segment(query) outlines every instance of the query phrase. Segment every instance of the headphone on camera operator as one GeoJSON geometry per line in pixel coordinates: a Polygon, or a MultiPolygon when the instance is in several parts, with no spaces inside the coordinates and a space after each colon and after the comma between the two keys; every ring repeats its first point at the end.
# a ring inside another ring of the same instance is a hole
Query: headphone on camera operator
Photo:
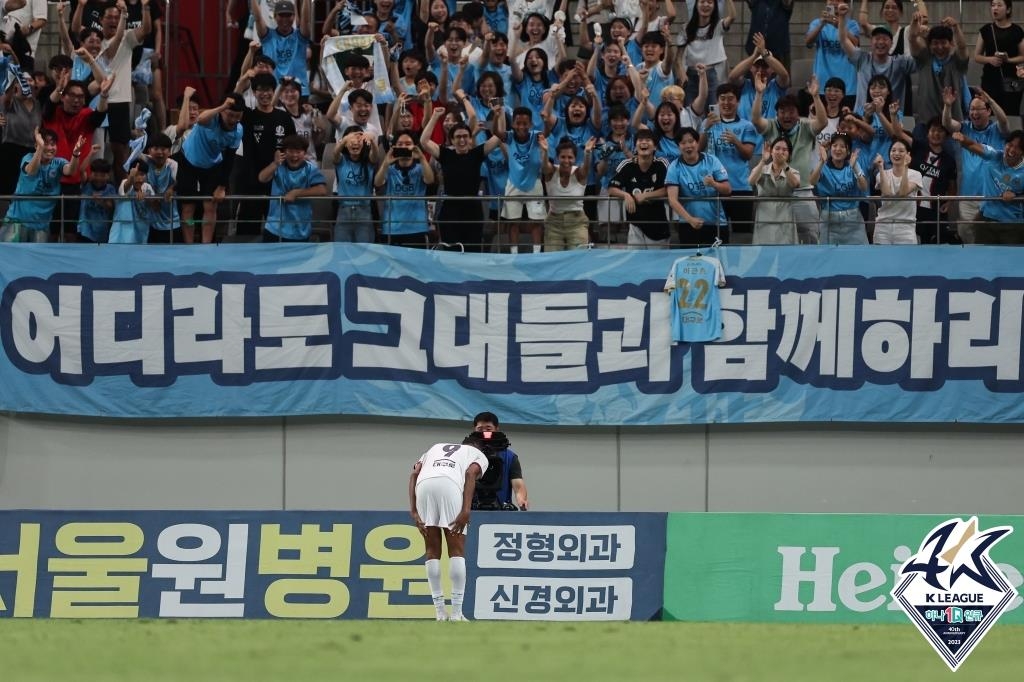
{"type": "Polygon", "coordinates": [[[472,506],[472,510],[491,510],[518,511],[518,507],[512,502],[512,485],[510,475],[514,454],[509,450],[510,442],[505,434],[499,431],[473,431],[462,442],[477,448],[484,454],[488,461],[487,471],[477,480],[472,506]]]}

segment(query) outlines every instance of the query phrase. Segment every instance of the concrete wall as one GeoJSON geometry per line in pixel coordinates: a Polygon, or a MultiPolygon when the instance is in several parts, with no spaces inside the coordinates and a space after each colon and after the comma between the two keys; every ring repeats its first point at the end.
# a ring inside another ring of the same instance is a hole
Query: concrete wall
{"type": "MultiPolygon", "coordinates": [[[[950,424],[916,426],[823,424],[819,425],[673,426],[625,429],[506,427],[514,447],[521,455],[532,504],[537,510],[960,513],[1024,514],[1024,498],[1018,489],[1024,476],[1023,426],[991,427],[950,424]]],[[[407,473],[420,453],[435,442],[460,439],[468,429],[464,424],[346,418],[182,421],[123,421],[16,415],[0,416],[0,509],[405,509],[407,473]]]]}

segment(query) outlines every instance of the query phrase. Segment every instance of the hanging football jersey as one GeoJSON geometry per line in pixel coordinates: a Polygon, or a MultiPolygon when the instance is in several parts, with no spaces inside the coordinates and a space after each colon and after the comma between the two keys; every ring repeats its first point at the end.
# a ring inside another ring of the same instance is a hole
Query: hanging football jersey
{"type": "Polygon", "coordinates": [[[703,342],[717,340],[722,334],[721,309],[718,288],[725,286],[725,276],[723,266],[717,258],[698,254],[677,259],[672,265],[663,289],[672,297],[671,325],[673,341],[677,343],[686,342],[703,342]]]}

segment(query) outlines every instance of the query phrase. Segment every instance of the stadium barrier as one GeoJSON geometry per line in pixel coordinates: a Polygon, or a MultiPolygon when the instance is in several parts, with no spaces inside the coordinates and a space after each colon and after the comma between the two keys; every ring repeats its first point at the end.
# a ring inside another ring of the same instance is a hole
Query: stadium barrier
{"type": "MultiPolygon", "coordinates": [[[[502,195],[480,195],[473,197],[423,196],[419,197],[376,196],[369,198],[373,212],[372,222],[376,243],[390,244],[395,238],[382,218],[385,204],[416,202],[424,204],[427,219],[422,247],[461,251],[508,252],[510,245],[508,227],[513,221],[500,218],[501,210],[508,198],[502,195]],[[444,202],[478,202],[484,204],[482,221],[449,220],[451,226],[481,225],[481,242],[458,242],[438,232],[440,212],[444,202]]],[[[977,214],[979,204],[986,197],[957,195],[937,197],[885,197],[885,202],[916,202],[939,201],[949,208],[944,212],[919,210],[915,222],[920,243],[939,244],[973,243],[974,226],[987,222],[977,214]]],[[[271,202],[283,202],[280,197],[245,195],[228,195],[216,205],[214,243],[279,241],[265,230],[265,213],[271,202]],[[260,219],[243,217],[254,206],[260,219]]],[[[590,195],[578,199],[585,205],[590,237],[580,248],[650,248],[627,243],[628,224],[620,200],[614,197],[590,195]]],[[[786,203],[807,202],[807,197],[759,197],[755,195],[706,198],[727,213],[730,206],[752,203],[752,222],[736,223],[716,227],[715,236],[725,242],[739,245],[752,243],[758,203],[766,201],[786,203]]],[[[329,195],[302,199],[313,206],[310,242],[334,242],[339,201],[357,200],[366,201],[367,197],[329,195]]],[[[78,213],[68,208],[73,202],[76,208],[83,196],[68,194],[53,198],[58,203],[49,229],[49,241],[62,243],[78,241],[76,222],[62,217],[78,213]]],[[[858,201],[868,237],[872,232],[880,196],[858,197],[814,197],[821,214],[827,212],[835,201],[858,201]]],[[[706,246],[712,241],[699,242],[687,239],[687,230],[678,217],[672,215],[665,200],[667,219],[671,227],[670,246],[676,248],[706,246]]],[[[196,242],[200,241],[201,203],[210,197],[180,195],[175,198],[179,206],[185,201],[197,204],[195,217],[192,222],[196,229],[196,242]]],[[[530,246],[530,231],[524,227],[520,232],[518,247],[522,253],[530,246]]],[[[1024,225],[1024,196],[1010,200],[1020,217],[1019,224],[1024,225]]],[[[16,197],[1,196],[1,208],[16,197]]],[[[108,197],[115,202],[129,201],[128,197],[108,197]]],[[[547,215],[547,198],[540,197],[547,215]]],[[[534,221],[543,226],[544,220],[534,221]]]]}
{"type": "MultiPolygon", "coordinates": [[[[906,622],[906,617],[889,593],[899,579],[901,566],[916,553],[931,529],[950,517],[933,515],[832,514],[669,513],[665,571],[665,620],[866,624],[906,622]]],[[[1019,588],[1024,582],[1024,538],[1021,533],[1024,516],[979,516],[980,529],[1006,525],[1016,528],[993,552],[992,556],[1012,585],[1019,588]]],[[[1002,616],[1000,623],[1024,623],[1022,599],[1017,597],[1002,616]]]]}
{"type": "MultiPolygon", "coordinates": [[[[406,512],[199,512],[163,511],[53,512],[0,511],[0,617],[103,618],[187,618],[434,619],[434,609],[425,575],[423,539],[406,512]]],[[[476,620],[651,620],[660,613],[665,546],[665,513],[545,513],[475,512],[465,551],[468,577],[463,613],[476,620]]],[[[443,575],[448,576],[447,557],[442,562],[443,575]]],[[[445,594],[452,589],[446,577],[445,594]]]]}
{"type": "MultiPolygon", "coordinates": [[[[465,614],[476,620],[664,620],[870,624],[906,622],[889,595],[902,564],[915,553],[929,530],[947,517],[926,515],[658,513],[550,513],[475,512],[467,540],[465,614]]],[[[135,618],[434,619],[434,611],[425,577],[423,541],[405,512],[374,512],[0,511],[0,618],[135,618]]],[[[993,550],[993,558],[1014,587],[1022,586],[1024,536],[1013,532],[993,550]]],[[[984,516],[980,527],[1021,526],[1024,516],[984,516]]],[[[1024,623],[1019,596],[1002,617],[1003,623],[1024,623]]],[[[442,575],[447,576],[447,558],[442,558],[442,575]]]]}

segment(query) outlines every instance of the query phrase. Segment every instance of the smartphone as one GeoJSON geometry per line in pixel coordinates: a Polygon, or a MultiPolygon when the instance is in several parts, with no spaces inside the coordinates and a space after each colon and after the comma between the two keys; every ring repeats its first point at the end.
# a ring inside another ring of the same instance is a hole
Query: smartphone
{"type": "Polygon", "coordinates": [[[825,16],[830,18],[835,16],[835,5],[826,5],[824,12],[825,16]]]}
{"type": "Polygon", "coordinates": [[[710,104],[709,107],[709,113],[713,114],[717,116],[719,115],[719,108],[717,104],[710,104]]]}
{"type": "Polygon", "coordinates": [[[393,149],[393,156],[396,158],[411,158],[412,154],[412,150],[409,148],[397,148],[397,147],[393,149]]]}
{"type": "Polygon", "coordinates": [[[492,107],[496,106],[503,105],[503,98],[499,97],[493,97],[488,100],[488,105],[492,107]]]}

